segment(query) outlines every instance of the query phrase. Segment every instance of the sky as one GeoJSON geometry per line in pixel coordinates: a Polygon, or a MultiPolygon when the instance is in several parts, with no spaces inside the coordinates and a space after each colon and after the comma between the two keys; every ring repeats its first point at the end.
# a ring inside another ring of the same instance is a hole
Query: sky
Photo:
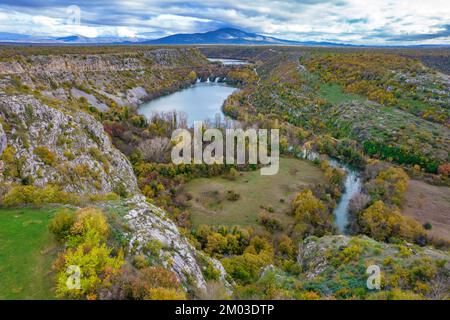
{"type": "Polygon", "coordinates": [[[450,0],[270,0],[220,0],[175,1],[131,0],[124,1],[112,0],[87,0],[73,1],[51,0],[0,0],[0,34],[10,33],[43,37],[60,37],[74,35],[89,37],[126,37],[151,39],[178,33],[206,32],[224,27],[234,27],[242,30],[285,39],[301,41],[329,41],[356,44],[385,45],[450,44],[450,0]]]}

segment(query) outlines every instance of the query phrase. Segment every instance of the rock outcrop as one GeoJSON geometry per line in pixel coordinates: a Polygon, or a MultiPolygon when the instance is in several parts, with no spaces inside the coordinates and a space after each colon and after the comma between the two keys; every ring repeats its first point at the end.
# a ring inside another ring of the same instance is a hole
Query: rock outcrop
{"type": "Polygon", "coordinates": [[[302,274],[307,279],[314,279],[319,277],[332,278],[331,274],[337,273],[338,269],[333,259],[339,259],[339,265],[344,266],[351,261],[362,259],[365,261],[381,266],[385,266],[385,259],[391,257],[405,265],[409,265],[416,260],[424,258],[436,261],[446,261],[446,267],[450,272],[450,257],[448,253],[431,248],[425,247],[420,247],[410,244],[408,244],[402,248],[397,245],[379,242],[365,236],[352,237],[340,235],[335,236],[313,237],[308,238],[300,245],[297,260],[298,264],[302,267],[302,274]]]}
{"type": "Polygon", "coordinates": [[[6,134],[1,123],[0,124],[0,153],[1,155],[6,148],[7,144],[7,139],[6,134]]]}
{"type": "Polygon", "coordinates": [[[134,194],[138,192],[137,182],[128,159],[113,146],[108,135],[104,131],[102,125],[91,116],[83,112],[48,106],[31,96],[21,95],[14,96],[0,95],[0,117],[4,123],[3,128],[6,134],[0,134],[0,145],[5,148],[5,137],[14,154],[15,161],[18,166],[18,176],[6,177],[6,181],[19,182],[25,179],[35,185],[41,187],[49,183],[58,185],[66,191],[81,194],[94,194],[125,191],[130,194],[134,194]]]}
{"type": "Polygon", "coordinates": [[[168,219],[165,212],[159,208],[147,202],[144,196],[138,195],[127,201],[127,205],[130,209],[125,217],[125,221],[132,230],[129,235],[130,247],[133,247],[137,252],[142,253],[145,246],[152,241],[158,241],[162,246],[161,254],[163,262],[163,266],[173,271],[184,284],[201,289],[206,289],[206,281],[203,275],[200,261],[207,259],[220,273],[221,281],[228,287],[230,287],[225,278],[225,271],[219,261],[207,257],[196,250],[178,230],[176,226],[172,221],[168,219]]]}

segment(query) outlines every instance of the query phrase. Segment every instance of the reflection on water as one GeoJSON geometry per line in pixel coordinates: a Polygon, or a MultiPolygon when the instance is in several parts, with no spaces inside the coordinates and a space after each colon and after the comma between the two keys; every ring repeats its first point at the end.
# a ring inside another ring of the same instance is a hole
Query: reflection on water
{"type": "Polygon", "coordinates": [[[196,121],[207,121],[205,120],[215,121],[217,113],[223,117],[222,108],[224,101],[237,89],[224,83],[212,82],[199,82],[189,88],[181,90],[172,94],[165,96],[159,98],[143,104],[138,109],[139,113],[144,115],[150,119],[154,113],[169,112],[175,111],[178,113],[184,113],[187,117],[187,122],[190,127],[196,121]]]}
{"type": "Polygon", "coordinates": [[[244,65],[249,64],[249,63],[243,60],[231,59],[223,59],[209,58],[207,59],[211,62],[220,62],[225,65],[244,65]]]}

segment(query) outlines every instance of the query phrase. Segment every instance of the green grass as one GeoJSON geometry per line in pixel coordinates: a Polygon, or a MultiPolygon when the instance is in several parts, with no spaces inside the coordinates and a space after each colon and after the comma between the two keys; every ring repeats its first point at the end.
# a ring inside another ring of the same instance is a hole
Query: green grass
{"type": "Polygon", "coordinates": [[[340,85],[336,84],[328,84],[320,83],[319,95],[326,100],[334,104],[338,104],[346,102],[357,101],[362,102],[367,100],[366,98],[358,95],[351,94],[345,93],[340,85]]]}
{"type": "Polygon", "coordinates": [[[59,209],[55,208],[32,209],[30,208],[22,208],[18,209],[0,209],[0,299],[55,299],[52,289],[54,281],[51,266],[56,256],[57,245],[48,229],[48,223],[59,209]]]}
{"type": "Polygon", "coordinates": [[[284,224],[292,222],[293,217],[286,215],[290,208],[290,202],[301,187],[325,182],[322,171],[308,162],[289,158],[281,158],[279,174],[272,176],[261,176],[259,170],[252,172],[244,172],[234,181],[220,177],[195,179],[185,186],[184,194],[189,193],[194,197],[186,203],[191,214],[191,220],[193,227],[203,224],[213,225],[242,226],[255,226],[258,220],[258,216],[262,211],[277,218],[284,224]],[[240,199],[234,202],[226,199],[226,194],[230,189],[240,195],[240,199]]]}

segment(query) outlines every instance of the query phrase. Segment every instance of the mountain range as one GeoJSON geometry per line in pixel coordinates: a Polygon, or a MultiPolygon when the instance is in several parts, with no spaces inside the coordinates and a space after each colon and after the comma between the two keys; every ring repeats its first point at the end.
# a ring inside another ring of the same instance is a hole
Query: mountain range
{"type": "Polygon", "coordinates": [[[90,38],[77,35],[73,35],[64,37],[36,37],[27,35],[8,33],[0,33],[0,42],[17,43],[35,43],[66,44],[140,44],[163,45],[193,45],[197,44],[248,45],[311,45],[334,46],[347,46],[349,45],[330,42],[322,42],[306,41],[304,42],[280,39],[248,32],[232,28],[223,28],[217,30],[203,33],[181,34],[177,34],[157,39],[133,38],[104,37],[90,38]]]}
{"type": "Polygon", "coordinates": [[[182,34],[178,34],[165,37],[159,39],[143,41],[146,44],[170,45],[195,44],[201,44],[246,45],[340,45],[340,44],[328,42],[302,42],[289,40],[285,40],[243,31],[238,29],[228,28],[224,28],[204,33],[182,34]]]}
{"type": "MultiPolygon", "coordinates": [[[[238,29],[230,28],[223,28],[216,30],[203,33],[181,34],[177,34],[164,37],[157,39],[148,39],[144,37],[99,37],[91,38],[78,35],[73,35],[62,37],[42,37],[28,35],[0,32],[0,43],[29,44],[66,44],[79,45],[83,44],[87,45],[112,44],[120,44],[124,45],[129,44],[160,45],[273,45],[296,46],[357,46],[350,44],[321,41],[297,41],[281,39],[243,31],[238,29]]],[[[447,46],[449,45],[414,45],[413,47],[434,47],[447,46]]]]}

